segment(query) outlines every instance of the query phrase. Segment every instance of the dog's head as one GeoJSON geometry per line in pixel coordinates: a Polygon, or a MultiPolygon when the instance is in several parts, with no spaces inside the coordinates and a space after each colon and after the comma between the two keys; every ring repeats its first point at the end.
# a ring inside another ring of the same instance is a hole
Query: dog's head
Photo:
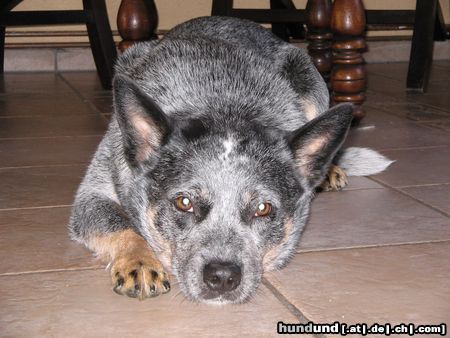
{"type": "Polygon", "coordinates": [[[185,295],[192,300],[213,303],[239,303],[247,300],[255,293],[264,272],[283,267],[293,255],[309,213],[309,207],[314,189],[324,179],[331,161],[343,142],[351,120],[351,105],[339,105],[293,132],[276,130],[255,121],[243,121],[232,114],[213,112],[206,118],[176,120],[165,114],[136,84],[123,76],[116,76],[114,87],[116,116],[122,133],[125,156],[136,177],[133,189],[135,215],[142,233],[165,265],[173,271],[185,295]]]}

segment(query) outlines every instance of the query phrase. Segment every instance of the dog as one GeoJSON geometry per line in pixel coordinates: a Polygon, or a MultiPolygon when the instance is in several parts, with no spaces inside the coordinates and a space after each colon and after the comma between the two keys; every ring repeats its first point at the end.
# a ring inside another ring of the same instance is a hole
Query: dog
{"type": "Polygon", "coordinates": [[[309,214],[315,189],[325,181],[326,188],[339,189],[346,184],[346,175],[373,175],[385,169],[392,162],[370,149],[358,148],[341,149],[352,119],[352,104],[341,104],[329,109],[329,96],[326,84],[304,51],[279,39],[258,24],[245,20],[222,17],[205,17],[191,20],[172,29],[160,41],[142,42],[128,49],[117,61],[113,83],[114,112],[107,131],[96,152],[76,195],[69,225],[70,237],[85,245],[109,264],[114,292],[143,300],[170,291],[169,273],[174,275],[185,296],[192,301],[213,304],[244,303],[253,297],[265,272],[283,268],[293,256],[309,214]]]}

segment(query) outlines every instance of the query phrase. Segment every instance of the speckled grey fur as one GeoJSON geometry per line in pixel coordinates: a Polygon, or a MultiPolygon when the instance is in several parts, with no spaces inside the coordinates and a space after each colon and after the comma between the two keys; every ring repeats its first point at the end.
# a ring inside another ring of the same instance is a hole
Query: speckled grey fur
{"type": "Polygon", "coordinates": [[[260,283],[263,272],[283,267],[293,255],[308,216],[314,189],[326,175],[329,165],[345,138],[351,119],[351,106],[345,104],[328,111],[329,98],[326,86],[306,52],[280,40],[258,25],[249,21],[219,17],[195,19],[174,28],[161,41],[140,43],[126,51],[117,61],[114,88],[115,111],[108,130],[97,151],[77,194],[69,226],[71,238],[85,244],[91,236],[112,232],[129,227],[141,234],[160,258],[168,254],[160,239],[170,244],[172,259],[162,259],[167,269],[174,273],[184,294],[192,300],[212,303],[243,302],[251,298],[260,283]],[[242,268],[242,282],[236,290],[212,299],[205,299],[206,290],[201,276],[204,265],[212,261],[234,262],[242,268]],[[179,195],[188,195],[196,207],[191,215],[175,209],[174,201],[179,195]],[[273,212],[266,218],[253,218],[255,207],[266,200],[273,204],[273,212]],[[155,213],[154,223],[150,227],[148,213],[150,207],[155,213]]]}

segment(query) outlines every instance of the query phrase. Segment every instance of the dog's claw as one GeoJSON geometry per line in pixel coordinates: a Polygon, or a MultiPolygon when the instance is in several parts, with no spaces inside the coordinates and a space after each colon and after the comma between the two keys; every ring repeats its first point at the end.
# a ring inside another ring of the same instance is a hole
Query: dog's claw
{"type": "Polygon", "coordinates": [[[344,170],[339,167],[333,164],[330,168],[329,172],[326,179],[325,180],[320,186],[320,188],[324,191],[338,191],[343,189],[348,183],[347,175],[346,174],[344,170]]]}
{"type": "Polygon", "coordinates": [[[146,298],[151,298],[166,293],[170,290],[170,285],[168,278],[159,261],[152,258],[141,257],[137,258],[132,255],[126,255],[116,259],[113,263],[111,269],[111,275],[114,287],[113,286],[113,291],[121,295],[126,295],[132,298],[138,298],[142,300],[146,298]]]}

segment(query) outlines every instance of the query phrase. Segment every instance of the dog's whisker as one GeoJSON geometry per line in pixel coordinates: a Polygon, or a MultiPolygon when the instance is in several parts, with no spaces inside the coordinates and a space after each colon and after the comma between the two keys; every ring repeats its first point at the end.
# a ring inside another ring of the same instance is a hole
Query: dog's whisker
{"type": "Polygon", "coordinates": [[[171,302],[172,301],[176,298],[181,294],[182,294],[182,290],[179,290],[179,291],[173,294],[171,298],[171,302]]]}

